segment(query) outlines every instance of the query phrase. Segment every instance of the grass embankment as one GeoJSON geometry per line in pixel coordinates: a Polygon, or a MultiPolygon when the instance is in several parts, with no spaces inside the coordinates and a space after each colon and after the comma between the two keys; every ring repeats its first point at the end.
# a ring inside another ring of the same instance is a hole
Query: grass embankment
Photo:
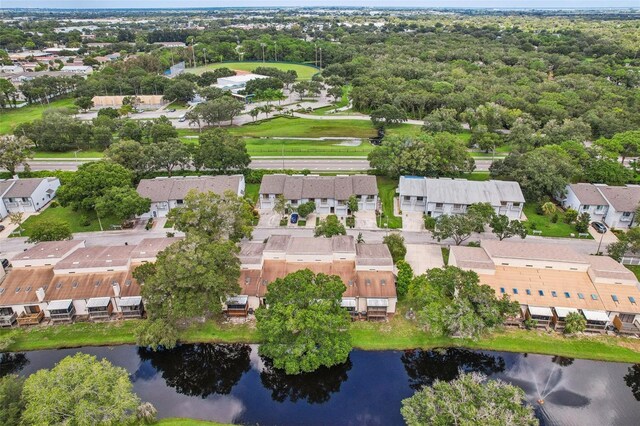
{"type": "Polygon", "coordinates": [[[375,148],[366,139],[361,141],[356,147],[351,141],[332,140],[324,141],[317,140],[281,139],[274,139],[268,138],[264,139],[250,138],[245,138],[247,150],[250,156],[273,156],[275,157],[286,156],[359,156],[365,157],[375,148]]]}
{"type": "MultiPolygon", "coordinates": [[[[351,330],[352,342],[355,348],[370,350],[402,350],[419,348],[428,349],[442,347],[463,347],[471,349],[546,354],[576,358],[635,363],[640,363],[640,342],[636,339],[597,335],[568,338],[554,332],[515,330],[511,329],[493,334],[478,340],[455,339],[431,335],[418,329],[415,324],[406,320],[401,310],[390,322],[357,322],[352,324],[351,330]]],[[[8,349],[12,351],[22,351],[99,345],[106,346],[135,343],[135,331],[140,321],[131,320],[107,323],[78,323],[67,325],[0,330],[0,337],[8,335],[12,336],[14,342],[8,349]]],[[[230,343],[259,343],[258,335],[254,328],[248,325],[225,325],[212,321],[201,324],[194,325],[181,333],[181,341],[187,343],[203,342],[230,343]]]]}
{"type": "Polygon", "coordinates": [[[319,70],[311,66],[300,64],[295,64],[280,62],[271,62],[250,61],[246,62],[229,62],[209,64],[207,65],[194,68],[188,68],[184,71],[199,75],[205,72],[220,68],[228,68],[232,70],[236,70],[252,72],[254,70],[259,67],[265,67],[276,68],[283,71],[294,70],[298,76],[298,80],[310,80],[319,70]]]}
{"type": "MultiPolygon", "coordinates": [[[[564,212],[558,208],[557,212],[550,216],[538,214],[536,211],[536,203],[526,203],[523,210],[527,220],[523,222],[529,234],[533,234],[533,231],[541,231],[541,236],[548,237],[571,237],[571,234],[578,235],[578,233],[575,229],[575,225],[564,223],[564,212]],[[551,219],[556,213],[558,216],[558,220],[554,224],[551,219]]],[[[587,232],[588,237],[581,237],[585,239],[592,239],[591,235],[587,232]]]]}
{"type": "Polygon", "coordinates": [[[398,186],[398,180],[384,177],[378,176],[377,181],[379,196],[382,203],[382,207],[384,216],[382,220],[382,227],[386,227],[383,225],[386,223],[388,228],[393,229],[397,229],[402,228],[402,217],[394,216],[394,200],[396,189],[398,186]]]}
{"type": "Polygon", "coordinates": [[[304,137],[334,137],[357,138],[368,138],[377,135],[374,127],[370,121],[360,120],[316,120],[300,118],[281,117],[278,117],[267,120],[263,120],[255,123],[246,124],[240,127],[228,128],[231,133],[238,136],[245,136],[258,138],[263,137],[285,137],[289,138],[304,137]]]}
{"type": "Polygon", "coordinates": [[[49,104],[41,105],[30,105],[15,109],[11,108],[0,110],[0,134],[7,134],[12,133],[16,126],[22,123],[30,122],[41,117],[44,111],[50,108],[75,108],[73,104],[73,99],[69,98],[51,101],[49,104]]]}
{"type": "MultiPolygon", "coordinates": [[[[57,206],[59,207],[50,207],[42,211],[40,214],[31,216],[24,221],[22,225],[22,236],[29,236],[35,224],[42,221],[53,220],[58,220],[68,223],[73,233],[80,232],[100,231],[100,226],[95,211],[88,212],[74,211],[69,207],[57,206]],[[87,227],[83,223],[83,215],[88,221],[87,227]]],[[[120,225],[120,221],[110,217],[101,218],[103,230],[110,230],[111,225],[120,225]]]]}

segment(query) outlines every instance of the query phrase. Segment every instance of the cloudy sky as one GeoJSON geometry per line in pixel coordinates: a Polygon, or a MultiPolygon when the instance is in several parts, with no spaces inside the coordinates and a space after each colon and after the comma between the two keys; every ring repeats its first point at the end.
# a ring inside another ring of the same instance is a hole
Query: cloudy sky
{"type": "Polygon", "coordinates": [[[521,8],[577,8],[600,7],[629,7],[640,8],[640,0],[486,0],[238,0],[234,2],[215,0],[139,0],[133,1],[127,0],[0,0],[0,7],[5,8],[27,7],[36,8],[108,8],[153,7],[157,8],[194,7],[216,7],[233,6],[238,7],[271,6],[365,6],[375,7],[379,6],[430,7],[454,7],[521,8]]]}

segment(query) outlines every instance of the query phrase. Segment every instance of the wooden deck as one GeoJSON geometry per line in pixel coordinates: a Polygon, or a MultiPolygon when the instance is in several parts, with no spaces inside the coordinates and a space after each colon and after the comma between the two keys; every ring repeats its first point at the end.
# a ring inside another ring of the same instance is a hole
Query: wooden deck
{"type": "Polygon", "coordinates": [[[21,313],[17,318],[18,326],[31,325],[36,325],[40,323],[44,317],[44,312],[40,310],[40,312],[32,314],[21,313]]]}

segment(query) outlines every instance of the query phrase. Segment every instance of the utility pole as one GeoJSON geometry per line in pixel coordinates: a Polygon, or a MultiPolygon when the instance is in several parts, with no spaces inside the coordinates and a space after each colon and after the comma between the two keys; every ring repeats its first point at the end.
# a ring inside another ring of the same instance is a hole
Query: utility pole
{"type": "Polygon", "coordinates": [[[319,51],[320,65],[320,69],[322,69],[322,49],[320,46],[319,51]]]}
{"type": "Polygon", "coordinates": [[[315,66],[318,67],[318,55],[317,44],[314,44],[315,61],[314,62],[315,66]]]}
{"type": "Polygon", "coordinates": [[[277,61],[277,42],[274,42],[274,59],[276,63],[277,61]]]}
{"type": "Polygon", "coordinates": [[[204,62],[205,66],[207,65],[207,61],[206,56],[207,49],[205,48],[203,49],[204,57],[204,62]]]}
{"type": "Polygon", "coordinates": [[[265,49],[266,45],[265,43],[261,43],[262,50],[263,62],[264,64],[265,62],[265,49]]]}

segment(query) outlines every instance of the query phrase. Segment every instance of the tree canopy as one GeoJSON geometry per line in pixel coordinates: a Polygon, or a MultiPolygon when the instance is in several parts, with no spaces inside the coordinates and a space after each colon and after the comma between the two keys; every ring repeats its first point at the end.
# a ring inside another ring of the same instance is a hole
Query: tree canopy
{"type": "Polygon", "coordinates": [[[268,307],[260,307],[256,312],[257,328],[261,338],[260,353],[273,360],[273,365],[289,374],[313,371],[321,367],[328,367],[345,362],[351,349],[351,345],[348,330],[350,320],[348,314],[341,306],[342,296],[346,288],[339,277],[322,274],[315,275],[307,269],[292,273],[269,284],[266,296],[268,307]]]}

